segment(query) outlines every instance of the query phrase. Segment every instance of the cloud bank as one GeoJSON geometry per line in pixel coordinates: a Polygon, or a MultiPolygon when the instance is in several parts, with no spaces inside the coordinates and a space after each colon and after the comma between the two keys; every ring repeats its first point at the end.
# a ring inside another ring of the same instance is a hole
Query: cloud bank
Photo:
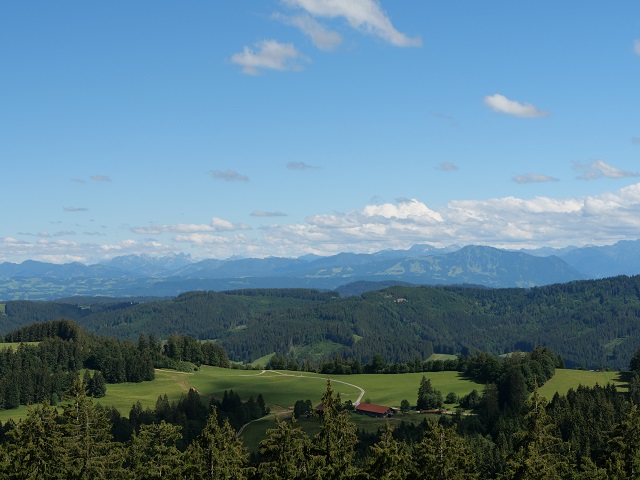
{"type": "MultiPolygon", "coordinates": [[[[621,240],[634,240],[640,238],[640,182],[615,191],[577,198],[555,198],[540,196],[527,199],[512,196],[477,200],[456,200],[436,209],[417,199],[405,199],[366,205],[350,212],[309,215],[304,222],[289,224],[270,224],[253,229],[246,225],[215,217],[207,223],[155,225],[130,228],[129,235],[143,235],[145,240],[125,239],[107,244],[82,243],[41,235],[32,241],[9,236],[0,239],[0,261],[14,261],[28,259],[90,262],[125,254],[143,253],[161,255],[177,251],[191,253],[194,258],[227,258],[234,255],[259,257],[272,256],[294,257],[310,253],[325,255],[346,251],[367,253],[391,248],[402,249],[418,243],[427,243],[437,246],[480,244],[503,248],[563,247],[568,245],[611,244],[621,240]]],[[[281,212],[254,211],[253,218],[284,216],[281,212]]],[[[609,175],[617,175],[613,169],[601,168],[609,175]]]]}

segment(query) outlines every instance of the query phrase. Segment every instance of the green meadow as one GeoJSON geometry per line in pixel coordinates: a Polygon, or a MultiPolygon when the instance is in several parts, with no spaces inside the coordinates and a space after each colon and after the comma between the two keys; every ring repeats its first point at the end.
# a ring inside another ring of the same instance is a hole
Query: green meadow
{"type": "MultiPolygon", "coordinates": [[[[186,373],[169,370],[156,370],[156,378],[152,382],[112,384],[107,385],[107,395],[99,400],[101,404],[116,407],[124,416],[128,416],[131,406],[138,400],[144,408],[148,407],[153,409],[159,396],[166,394],[170,401],[176,401],[191,388],[196,389],[205,400],[214,397],[221,399],[225,390],[235,390],[243,400],[261,393],[273,414],[249,424],[242,434],[246,445],[253,452],[265,434],[266,430],[275,426],[274,415],[288,417],[296,400],[311,400],[314,405],[319,403],[326,387],[327,375],[305,372],[242,370],[203,366],[198,371],[186,373]]],[[[452,391],[461,397],[475,389],[481,392],[485,386],[465,379],[457,372],[446,371],[389,375],[381,374],[371,374],[336,376],[331,378],[334,391],[340,394],[342,400],[356,402],[362,393],[362,400],[398,408],[403,399],[407,399],[411,404],[415,403],[420,382],[423,375],[430,379],[433,387],[441,391],[444,397],[452,391]]],[[[556,392],[563,394],[579,385],[591,386],[612,383],[623,386],[618,372],[596,372],[581,370],[558,370],[551,380],[538,391],[550,400],[556,392]]],[[[352,418],[359,428],[374,431],[387,421],[353,414],[352,418]]],[[[11,418],[17,421],[27,415],[28,407],[23,406],[14,410],[0,411],[0,421],[4,423],[11,418]]],[[[403,421],[419,422],[426,416],[415,412],[399,414],[388,420],[392,425],[403,421]]],[[[319,428],[316,420],[301,418],[300,426],[312,436],[319,428]]]]}
{"type": "Polygon", "coordinates": [[[583,370],[557,369],[554,376],[544,385],[539,388],[540,395],[545,397],[551,401],[556,392],[564,396],[571,388],[575,389],[580,385],[591,387],[598,385],[603,386],[612,383],[621,390],[626,390],[627,384],[620,379],[620,372],[610,371],[593,371],[583,370]]]}

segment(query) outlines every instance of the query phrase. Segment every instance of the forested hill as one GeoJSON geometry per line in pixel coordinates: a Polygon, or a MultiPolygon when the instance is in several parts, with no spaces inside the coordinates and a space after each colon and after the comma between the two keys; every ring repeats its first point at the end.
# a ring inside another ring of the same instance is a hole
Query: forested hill
{"type": "Polygon", "coordinates": [[[342,299],[337,294],[301,289],[242,290],[225,292],[190,292],[171,299],[132,304],[121,300],[90,302],[86,298],[76,304],[66,302],[8,302],[0,305],[0,327],[4,333],[21,325],[63,317],[77,322],[91,332],[115,337],[137,339],[141,331],[163,339],[175,332],[203,339],[216,339],[223,345],[232,360],[250,361],[273,352],[294,356],[301,360],[337,355],[369,363],[377,352],[390,363],[428,357],[432,353],[462,353],[477,350],[500,354],[518,350],[530,350],[538,344],[548,347],[562,356],[567,366],[626,368],[635,350],[640,347],[640,276],[631,277],[621,276],[601,280],[581,281],[527,289],[491,289],[463,287],[411,287],[399,286],[342,299]]]}

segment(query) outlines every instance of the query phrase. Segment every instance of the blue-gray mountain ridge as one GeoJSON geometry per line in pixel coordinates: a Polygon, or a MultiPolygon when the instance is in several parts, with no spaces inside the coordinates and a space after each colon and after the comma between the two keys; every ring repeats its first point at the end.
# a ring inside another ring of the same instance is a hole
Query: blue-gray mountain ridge
{"type": "Polygon", "coordinates": [[[326,257],[311,255],[295,258],[270,257],[261,259],[252,258],[210,259],[196,261],[186,254],[174,254],[162,257],[143,255],[120,256],[97,264],[70,263],[59,265],[29,260],[19,264],[7,262],[0,264],[0,299],[49,299],[75,295],[134,296],[173,296],[189,290],[225,290],[243,288],[282,288],[301,287],[333,290],[355,282],[374,288],[376,284],[386,285],[390,282],[423,285],[471,284],[493,288],[518,287],[523,288],[571,281],[640,273],[640,241],[622,241],[608,246],[571,247],[559,250],[549,248],[525,251],[512,251],[477,245],[441,248],[423,244],[415,245],[407,250],[386,250],[370,254],[343,253],[326,257]]]}

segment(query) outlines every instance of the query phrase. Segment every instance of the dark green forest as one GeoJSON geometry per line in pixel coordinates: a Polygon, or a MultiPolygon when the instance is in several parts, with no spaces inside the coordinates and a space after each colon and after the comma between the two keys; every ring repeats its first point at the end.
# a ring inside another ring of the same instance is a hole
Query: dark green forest
{"type": "Polygon", "coordinates": [[[293,357],[300,363],[311,361],[316,362],[327,356],[356,360],[362,364],[371,362],[375,354],[380,354],[390,363],[424,360],[434,353],[465,354],[476,350],[498,355],[520,350],[529,352],[536,345],[547,346],[560,355],[568,367],[625,369],[640,343],[640,277],[619,276],[600,280],[581,281],[527,289],[494,289],[466,287],[393,287],[359,296],[341,298],[337,293],[303,289],[242,290],[223,292],[190,292],[171,299],[71,299],[48,302],[26,301],[7,301],[0,308],[0,331],[4,333],[27,324],[62,318],[73,320],[93,334],[135,341],[142,332],[162,338],[178,333],[202,340],[214,340],[224,348],[231,360],[247,362],[274,352],[285,357],[293,357]]]}

